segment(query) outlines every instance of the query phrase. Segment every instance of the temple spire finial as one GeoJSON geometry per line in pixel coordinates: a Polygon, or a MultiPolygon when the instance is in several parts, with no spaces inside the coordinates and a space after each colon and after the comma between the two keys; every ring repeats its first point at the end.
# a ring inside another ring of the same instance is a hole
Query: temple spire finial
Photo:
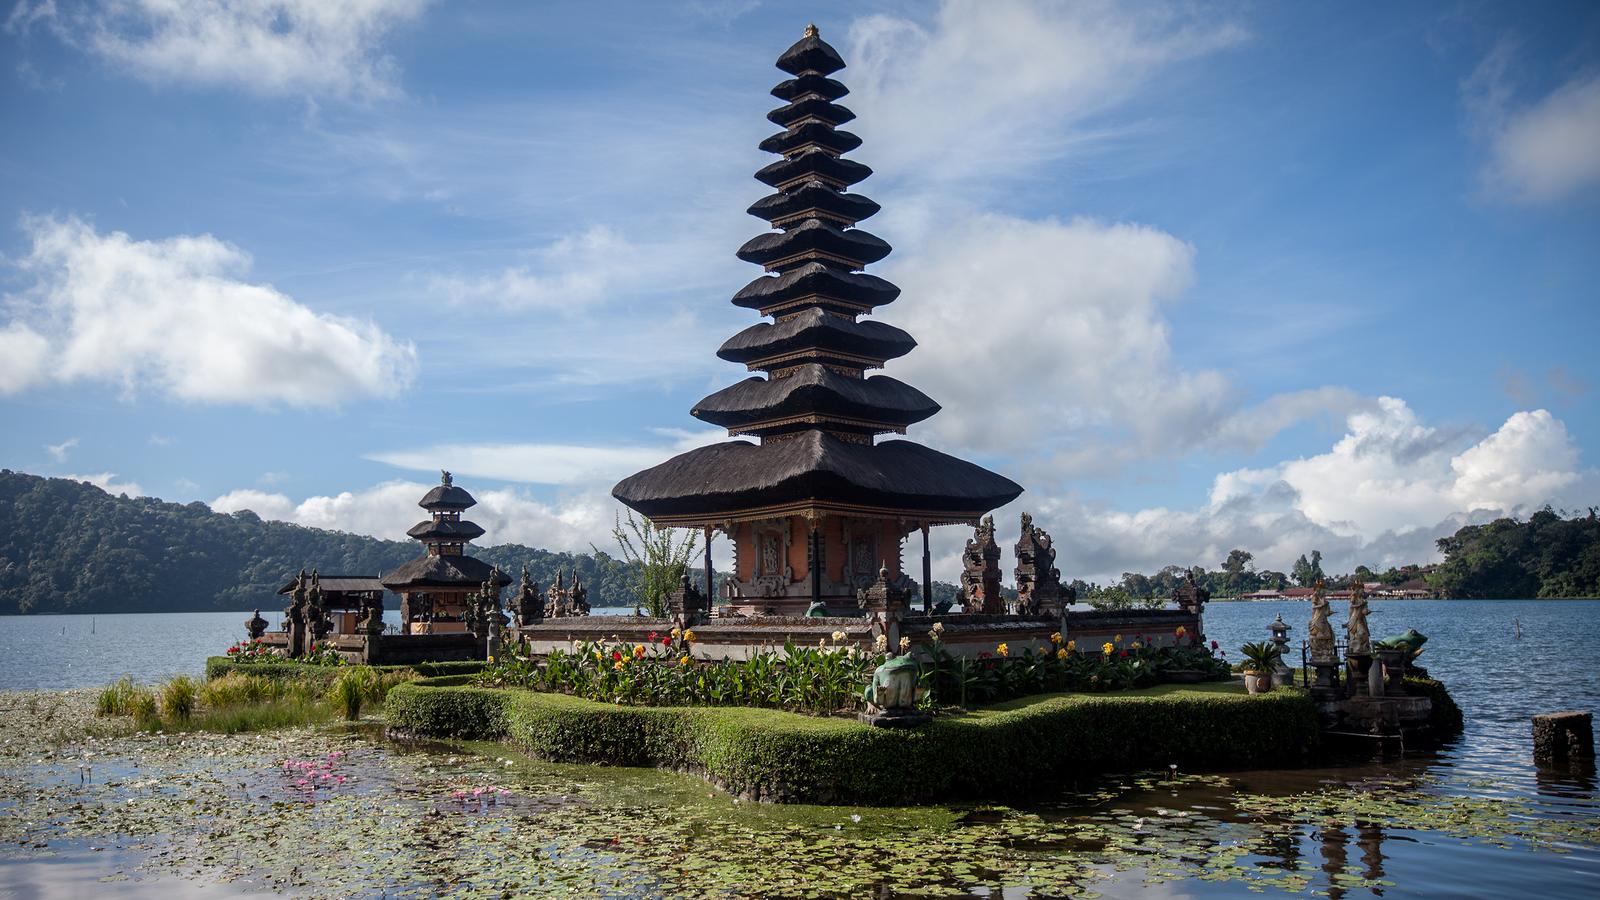
{"type": "Polygon", "coordinates": [[[441,484],[447,486],[451,486],[453,483],[452,473],[447,470],[441,470],[441,484]]]}
{"type": "Polygon", "coordinates": [[[809,38],[815,38],[819,37],[819,30],[814,23],[809,23],[804,30],[804,37],[809,38]]]}

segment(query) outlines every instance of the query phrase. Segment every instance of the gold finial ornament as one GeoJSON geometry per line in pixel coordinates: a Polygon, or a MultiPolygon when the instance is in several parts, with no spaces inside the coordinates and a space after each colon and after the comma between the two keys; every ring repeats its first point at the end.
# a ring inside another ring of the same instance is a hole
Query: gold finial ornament
{"type": "Polygon", "coordinates": [[[809,38],[816,38],[820,35],[817,26],[813,23],[807,25],[804,31],[804,37],[809,38]]]}

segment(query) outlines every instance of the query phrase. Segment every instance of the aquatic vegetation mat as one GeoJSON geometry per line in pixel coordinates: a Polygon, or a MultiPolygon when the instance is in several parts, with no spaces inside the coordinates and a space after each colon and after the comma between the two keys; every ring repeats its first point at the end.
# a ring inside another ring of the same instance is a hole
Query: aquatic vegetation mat
{"type": "Polygon", "coordinates": [[[1518,801],[1454,796],[1428,778],[1304,783],[1305,790],[1249,792],[1247,776],[1197,776],[1168,771],[1105,781],[1027,809],[987,806],[904,808],[777,806],[738,802],[692,778],[653,771],[553,765],[515,756],[497,743],[398,745],[382,740],[374,723],[255,734],[94,734],[94,696],[31,705],[0,694],[0,858],[104,853],[106,879],[170,875],[309,896],[499,896],[738,897],[972,896],[1006,887],[1033,896],[1093,897],[1112,883],[1195,880],[1242,888],[1303,893],[1389,885],[1370,855],[1377,827],[1391,839],[1412,834],[1541,852],[1600,845],[1593,820],[1539,818],[1518,801]]]}

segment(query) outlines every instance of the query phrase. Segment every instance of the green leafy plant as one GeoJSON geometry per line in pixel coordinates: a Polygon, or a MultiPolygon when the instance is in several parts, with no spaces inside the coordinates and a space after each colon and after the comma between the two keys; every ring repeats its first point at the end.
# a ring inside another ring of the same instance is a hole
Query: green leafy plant
{"type": "MultiPolygon", "coordinates": [[[[643,608],[646,615],[659,618],[666,615],[666,600],[669,594],[678,587],[689,563],[695,558],[699,535],[691,528],[681,540],[670,527],[657,527],[647,519],[636,518],[630,511],[625,520],[619,515],[615,520],[613,536],[620,547],[624,562],[632,568],[636,615],[643,608]]],[[[598,558],[602,552],[591,545],[598,558]]]]}
{"type": "Polygon", "coordinates": [[[188,720],[194,712],[199,686],[194,679],[186,675],[178,675],[169,680],[161,689],[160,698],[161,713],[166,717],[176,722],[183,722],[188,720]]]}
{"type": "Polygon", "coordinates": [[[1240,651],[1247,672],[1266,673],[1273,671],[1281,656],[1281,648],[1276,644],[1267,641],[1247,643],[1241,646],[1240,651]]]}

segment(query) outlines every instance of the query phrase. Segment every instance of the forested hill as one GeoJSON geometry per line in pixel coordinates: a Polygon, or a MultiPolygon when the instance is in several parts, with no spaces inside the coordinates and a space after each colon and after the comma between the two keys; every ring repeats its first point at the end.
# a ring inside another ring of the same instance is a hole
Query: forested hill
{"type": "Polygon", "coordinates": [[[1465,598],[1563,598],[1600,597],[1600,516],[1593,507],[1585,515],[1566,518],[1547,507],[1522,521],[1505,517],[1483,525],[1466,526],[1436,543],[1445,559],[1427,578],[1445,596],[1465,598]]]}
{"type": "MultiPolygon", "coordinates": [[[[218,513],[199,501],[181,505],[148,498],[114,497],[91,484],[0,470],[0,613],[133,612],[269,609],[285,605],[274,593],[295,571],[316,567],[326,574],[378,574],[418,555],[421,546],[413,541],[388,541],[262,519],[252,512],[218,513]]],[[[558,567],[568,572],[576,562],[595,606],[632,605],[627,566],[612,557],[555,553],[512,544],[472,551],[515,577],[525,563],[542,586],[549,586],[558,567]]]]}

